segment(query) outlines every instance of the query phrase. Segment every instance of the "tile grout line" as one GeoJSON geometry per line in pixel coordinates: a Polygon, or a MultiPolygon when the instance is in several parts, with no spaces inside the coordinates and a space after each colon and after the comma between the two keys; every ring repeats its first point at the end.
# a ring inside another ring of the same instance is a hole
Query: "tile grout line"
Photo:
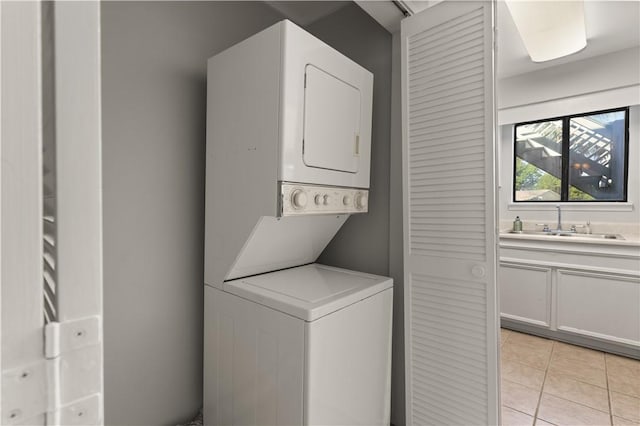
{"type": "MultiPolygon", "coordinates": [[[[608,413],[584,403],[565,398],[559,395],[549,394],[557,398],[597,411],[604,413],[609,414],[611,425],[613,425],[610,397],[608,382],[608,378],[606,366],[606,354],[603,352],[605,366],[604,370],[605,376],[605,380],[609,406],[608,413]]],[[[553,357],[555,351],[556,341],[553,341],[552,351],[551,352],[549,362],[546,369],[539,403],[541,402],[541,398],[548,375],[549,370],[553,357]]],[[[566,376],[575,381],[602,389],[603,388],[595,384],[561,373],[557,373],[562,376],[566,376]]],[[[572,358],[573,361],[581,361],[580,359],[572,358]]],[[[536,414],[536,420],[539,409],[539,405],[536,414]]]]}
{"type": "MultiPolygon", "coordinates": [[[[563,376],[580,383],[595,387],[602,389],[607,389],[608,384],[603,387],[601,386],[585,380],[579,377],[570,375],[563,372],[556,372],[557,375],[563,376]]],[[[606,378],[606,369],[605,371],[605,380],[606,378]]]]}
{"type": "MultiPolygon", "coordinates": [[[[608,389],[608,379],[606,365],[606,352],[591,350],[595,352],[599,352],[603,354],[603,363],[605,367],[601,369],[596,368],[594,369],[603,370],[605,374],[605,387],[602,386],[589,381],[581,377],[571,375],[564,372],[555,372],[558,374],[569,378],[575,381],[602,389],[608,389]]],[[[591,362],[586,360],[575,357],[572,357],[565,353],[565,357],[570,361],[591,364],[591,362]]],[[[561,352],[558,352],[560,357],[561,352]]],[[[584,403],[580,405],[585,405],[584,403]]],[[[593,366],[590,367],[595,368],[593,366]]],[[[555,349],[555,342],[554,347],[555,349]]]]}
{"type": "Polygon", "coordinates": [[[609,377],[607,365],[607,357],[605,352],[604,356],[605,366],[605,379],[607,388],[607,392],[609,408],[609,412],[610,422],[612,426],[614,424],[613,420],[612,399],[611,392],[609,384],[609,377]]]}
{"type": "MultiPolygon", "coordinates": [[[[550,367],[553,357],[555,351],[556,341],[552,341],[552,349],[550,353],[548,362],[546,367],[537,407],[534,417],[534,423],[539,419],[538,416],[542,395],[544,392],[544,388],[549,372],[550,367]]],[[[561,397],[561,396],[550,394],[555,397],[569,402],[583,406],[587,408],[605,413],[604,411],[598,409],[585,404],[561,397]]],[[[589,385],[599,387],[590,383],[581,380],[573,379],[589,385]]],[[[612,419],[611,408],[609,408],[609,415],[611,424],[613,424],[612,419]]],[[[551,423],[546,420],[540,419],[548,423],[551,423]]],[[[608,390],[608,380],[607,382],[607,392],[608,390]]],[[[605,377],[606,375],[606,366],[605,368],[605,377]]]]}
{"type": "Polygon", "coordinates": [[[540,408],[541,401],[548,373],[556,343],[555,341],[549,340],[553,342],[552,343],[551,350],[549,354],[549,357],[546,364],[544,375],[536,409],[534,415],[534,425],[536,424],[538,419],[538,415],[540,408]]]}
{"type": "Polygon", "coordinates": [[[593,407],[584,403],[579,402],[559,396],[555,394],[547,394],[555,398],[560,399],[567,402],[587,408],[592,409],[590,410],[598,411],[605,414],[609,414],[609,412],[606,412],[601,409],[593,407]]]}
{"type": "MultiPolygon", "coordinates": [[[[622,395],[629,397],[640,399],[640,394],[636,394],[632,391],[617,389],[614,391],[612,390],[611,392],[615,392],[622,395]]],[[[636,360],[635,358],[630,358],[615,354],[610,354],[613,356],[619,357],[626,358],[636,361],[640,361],[640,360],[636,360]]],[[[608,383],[609,376],[608,375],[608,368],[606,371],[607,387],[609,386],[608,383]]],[[[622,366],[623,369],[627,369],[630,367],[622,366]]],[[[605,365],[606,363],[606,355],[605,357],[605,365]]]]}

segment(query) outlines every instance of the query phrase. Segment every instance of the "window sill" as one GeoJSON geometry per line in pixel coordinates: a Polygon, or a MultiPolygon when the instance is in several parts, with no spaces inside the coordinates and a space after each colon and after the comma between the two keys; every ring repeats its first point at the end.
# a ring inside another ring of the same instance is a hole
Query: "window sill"
{"type": "Polygon", "coordinates": [[[620,212],[633,211],[634,207],[632,202],[556,202],[546,202],[542,203],[536,202],[520,202],[518,203],[510,202],[507,207],[508,210],[517,211],[525,210],[534,211],[555,210],[556,206],[560,205],[563,211],[611,211],[620,212]]]}

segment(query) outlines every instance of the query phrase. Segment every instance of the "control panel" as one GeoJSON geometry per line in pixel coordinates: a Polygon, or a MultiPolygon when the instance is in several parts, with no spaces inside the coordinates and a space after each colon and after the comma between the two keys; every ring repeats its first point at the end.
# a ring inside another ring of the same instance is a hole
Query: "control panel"
{"type": "Polygon", "coordinates": [[[349,188],[280,182],[279,212],[281,216],[309,215],[314,214],[341,214],[366,213],[368,210],[368,190],[353,188],[349,188]]]}

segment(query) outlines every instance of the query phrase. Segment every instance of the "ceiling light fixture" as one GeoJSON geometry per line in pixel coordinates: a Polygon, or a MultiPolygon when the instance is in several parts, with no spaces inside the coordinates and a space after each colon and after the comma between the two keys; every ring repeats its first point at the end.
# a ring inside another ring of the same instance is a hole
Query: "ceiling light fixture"
{"type": "Polygon", "coordinates": [[[583,1],[530,1],[504,0],[507,6],[532,61],[541,62],[552,60],[575,53],[587,46],[583,1]]]}

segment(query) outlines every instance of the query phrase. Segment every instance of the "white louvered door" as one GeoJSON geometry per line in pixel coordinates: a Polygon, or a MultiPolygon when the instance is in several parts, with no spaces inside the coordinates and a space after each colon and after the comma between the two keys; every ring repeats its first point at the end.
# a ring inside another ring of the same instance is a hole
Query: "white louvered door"
{"type": "Polygon", "coordinates": [[[1,77],[0,211],[1,221],[0,244],[1,282],[0,425],[103,425],[102,262],[102,218],[100,72],[100,2],[0,2],[0,71],[1,77]]]}
{"type": "Polygon", "coordinates": [[[499,390],[498,385],[498,324],[496,278],[496,254],[494,106],[494,5],[489,1],[460,2],[444,1],[402,22],[403,161],[406,378],[407,425],[498,425],[499,390]]]}

